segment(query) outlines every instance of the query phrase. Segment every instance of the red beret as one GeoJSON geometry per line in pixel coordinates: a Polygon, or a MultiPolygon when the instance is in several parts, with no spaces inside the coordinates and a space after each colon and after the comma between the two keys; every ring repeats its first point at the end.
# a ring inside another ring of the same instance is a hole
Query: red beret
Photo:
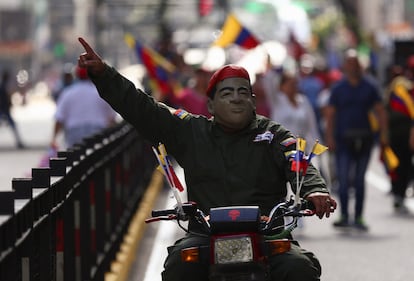
{"type": "Polygon", "coordinates": [[[88,75],[87,70],[88,69],[84,68],[77,66],[76,69],[76,77],[82,80],[88,79],[88,75]]]}
{"type": "Polygon", "coordinates": [[[234,65],[235,64],[230,64],[222,67],[215,71],[211,78],[210,78],[206,92],[207,96],[211,96],[213,94],[212,92],[217,83],[218,83],[223,80],[229,78],[238,78],[236,77],[247,79],[250,83],[250,78],[248,73],[246,69],[240,66],[234,65]]]}

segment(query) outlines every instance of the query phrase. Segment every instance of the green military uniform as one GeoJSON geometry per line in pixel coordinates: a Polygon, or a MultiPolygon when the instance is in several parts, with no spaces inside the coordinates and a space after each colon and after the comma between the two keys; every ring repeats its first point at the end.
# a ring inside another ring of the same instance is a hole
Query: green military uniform
{"type": "MultiPolygon", "coordinates": [[[[284,153],[295,148],[294,144],[285,146],[282,142],[292,137],[291,133],[277,123],[260,116],[255,116],[249,126],[240,132],[233,134],[226,133],[211,119],[190,114],[182,110],[175,110],[155,101],[152,97],[139,90],[135,89],[134,85],[123,77],[114,69],[108,67],[104,75],[98,78],[91,77],[101,96],[148,140],[156,145],[161,142],[184,170],[189,201],[195,201],[203,212],[208,213],[211,207],[237,205],[258,205],[263,215],[268,214],[273,206],[287,195],[286,183],[289,182],[296,187],[296,173],[291,171],[289,163],[284,153]]],[[[316,169],[310,164],[306,175],[301,193],[303,197],[312,192],[328,192],[324,181],[316,169]]],[[[165,280],[177,280],[166,277],[171,266],[179,267],[176,260],[171,257],[166,262],[165,280]]],[[[202,239],[195,242],[195,237],[187,238],[180,242],[188,246],[190,240],[196,244],[203,243],[202,239]]],[[[177,253],[180,247],[175,247],[171,253],[177,253]]],[[[185,276],[190,275],[187,267],[185,276]]]]}

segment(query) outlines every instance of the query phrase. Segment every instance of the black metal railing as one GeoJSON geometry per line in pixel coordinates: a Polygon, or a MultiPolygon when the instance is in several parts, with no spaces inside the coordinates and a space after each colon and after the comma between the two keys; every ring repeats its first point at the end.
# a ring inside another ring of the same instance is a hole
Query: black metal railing
{"type": "Polygon", "coordinates": [[[155,162],[149,145],[145,143],[132,127],[123,121],[122,123],[84,140],[81,144],[64,151],[59,151],[57,157],[49,158],[49,167],[41,168],[32,168],[32,178],[13,178],[12,183],[12,190],[0,192],[0,281],[16,280],[20,281],[33,280],[39,281],[52,280],[104,280],[104,275],[108,270],[118,251],[130,221],[148,184],[155,166],[155,162]]]}

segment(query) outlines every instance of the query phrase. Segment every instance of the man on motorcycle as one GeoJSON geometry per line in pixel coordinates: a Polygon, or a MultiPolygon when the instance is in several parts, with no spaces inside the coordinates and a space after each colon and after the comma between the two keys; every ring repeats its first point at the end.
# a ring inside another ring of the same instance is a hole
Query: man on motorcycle
{"type": "MultiPolygon", "coordinates": [[[[296,187],[296,175],[284,153],[296,149],[294,144],[286,144],[285,140],[294,139],[293,135],[279,124],[255,113],[255,97],[252,91],[249,75],[244,68],[233,65],[226,65],[215,72],[211,78],[207,90],[209,111],[213,117],[209,119],[203,116],[193,115],[182,110],[169,107],[159,102],[140,90],[135,88],[133,84],[102,60],[83,38],[78,38],[86,52],[80,55],[78,61],[79,67],[86,67],[101,96],[148,140],[156,146],[161,142],[184,170],[188,196],[188,200],[196,202],[201,210],[208,214],[211,207],[223,206],[250,205],[259,206],[262,214],[267,215],[276,203],[285,199],[287,193],[286,184],[290,182],[292,187],[296,187]]],[[[319,280],[321,270],[318,259],[311,253],[294,244],[288,253],[273,256],[269,258],[271,280],[319,280]]],[[[208,280],[208,265],[199,263],[181,263],[180,250],[191,246],[208,245],[209,239],[192,234],[188,234],[167,250],[169,254],[165,262],[165,269],[162,274],[163,281],[208,280]]],[[[331,197],[319,172],[310,164],[304,179],[300,195],[314,204],[318,218],[328,217],[336,207],[336,201],[331,197]]],[[[196,226],[189,225],[190,230],[197,231],[196,226]]]]}

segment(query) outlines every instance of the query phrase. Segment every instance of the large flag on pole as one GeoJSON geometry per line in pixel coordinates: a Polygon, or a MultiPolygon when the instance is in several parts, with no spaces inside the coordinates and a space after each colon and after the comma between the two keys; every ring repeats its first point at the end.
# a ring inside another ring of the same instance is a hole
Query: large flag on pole
{"type": "Polygon", "coordinates": [[[212,45],[224,48],[232,44],[236,44],[246,49],[250,49],[254,48],[260,44],[260,41],[246,28],[245,28],[233,14],[229,14],[222,28],[222,33],[212,45]]]}
{"type": "Polygon", "coordinates": [[[409,117],[413,120],[414,120],[414,100],[410,93],[407,90],[403,85],[397,84],[392,92],[390,96],[390,107],[394,110],[399,112],[409,117]]]}
{"type": "Polygon", "coordinates": [[[126,34],[124,38],[127,45],[131,48],[135,50],[138,58],[146,68],[147,74],[150,80],[150,85],[153,91],[156,91],[160,93],[164,96],[168,95],[173,94],[177,92],[177,88],[179,88],[171,78],[176,70],[174,65],[172,64],[165,58],[154,50],[149,47],[139,43],[131,34],[126,34]]]}

